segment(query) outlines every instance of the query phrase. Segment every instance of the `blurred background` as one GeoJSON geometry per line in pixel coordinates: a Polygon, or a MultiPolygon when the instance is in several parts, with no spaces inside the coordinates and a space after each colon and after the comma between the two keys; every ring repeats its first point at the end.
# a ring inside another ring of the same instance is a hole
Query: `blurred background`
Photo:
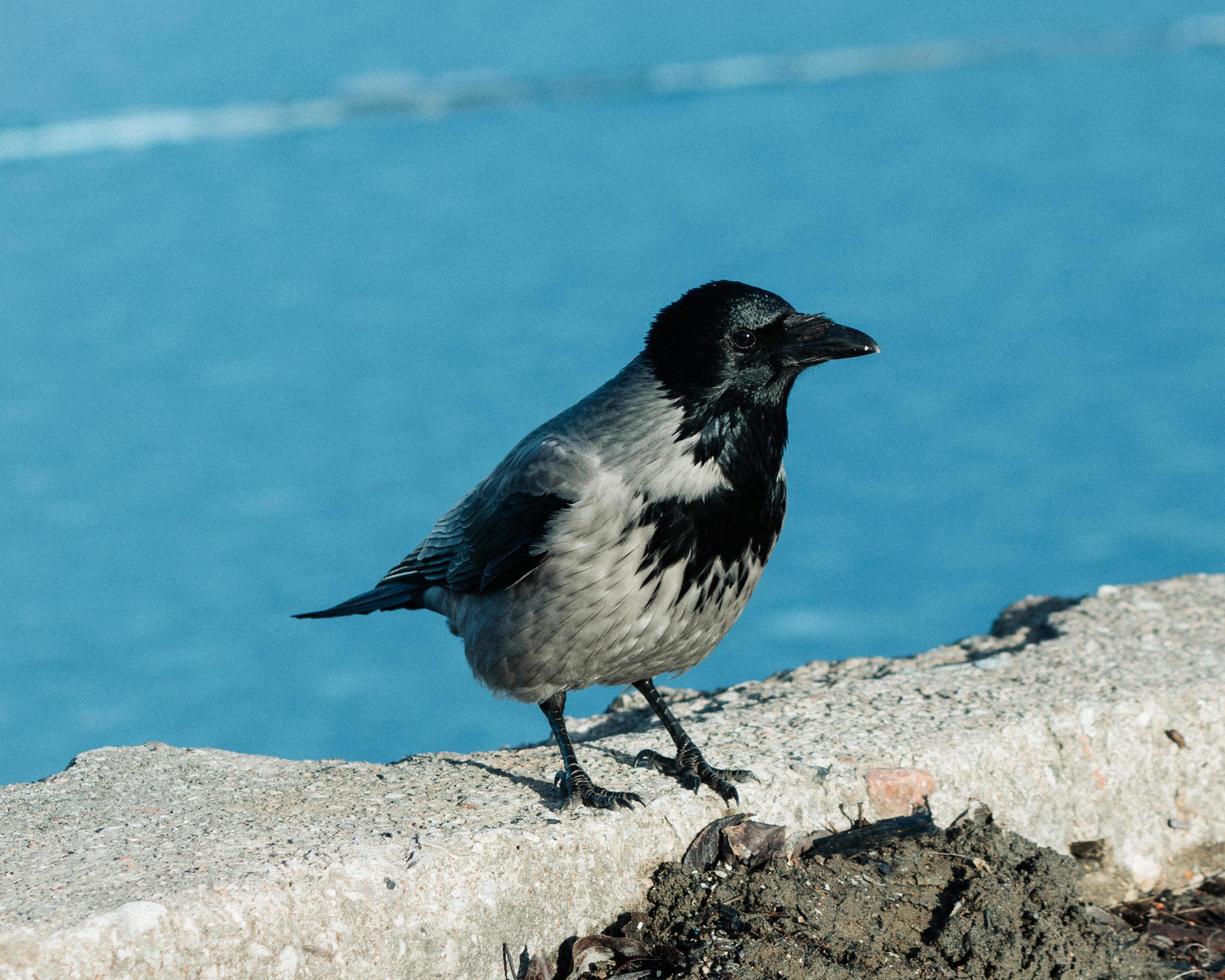
{"type": "MultiPolygon", "coordinates": [[[[712,688],[821,658],[906,654],[985,629],[1000,607],[1028,593],[1085,594],[1101,584],[1225,569],[1225,12],[1218,1],[1132,0],[1061,5],[995,0],[866,8],[861,3],[684,5],[359,2],[325,9],[284,2],[136,0],[107,4],[10,5],[0,40],[0,783],[46,776],[88,747],[155,740],[288,756],[388,760],[424,750],[473,750],[545,737],[537,708],[493,699],[477,685],[440,617],[405,613],[314,623],[288,618],[366,589],[527,430],[598,385],[635,354],[652,314],[686,288],[716,277],[743,279],[873,334],[884,353],[808,373],[791,399],[790,510],[780,545],[745,617],[709,659],[676,683],[712,688]]],[[[615,691],[573,695],[571,714],[600,711],[615,691]]]]}

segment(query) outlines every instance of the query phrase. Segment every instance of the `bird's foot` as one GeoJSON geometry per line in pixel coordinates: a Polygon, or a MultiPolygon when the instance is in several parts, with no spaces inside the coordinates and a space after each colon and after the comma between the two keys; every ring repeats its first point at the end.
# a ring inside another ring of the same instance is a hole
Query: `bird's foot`
{"type": "Polygon", "coordinates": [[[688,746],[680,750],[675,758],[668,757],[649,749],[641,750],[635,758],[635,766],[649,766],[678,780],[682,786],[695,792],[704,784],[711,788],[726,802],[739,803],[739,795],[732,782],[757,781],[757,777],[749,770],[733,769],[718,769],[708,764],[696,747],[688,746]]]}
{"type": "Polygon", "coordinates": [[[612,810],[618,807],[632,808],[633,804],[645,805],[642,799],[634,792],[611,791],[595,785],[582,768],[576,766],[570,771],[558,771],[553,782],[567,797],[567,806],[577,801],[589,807],[612,810]]]}

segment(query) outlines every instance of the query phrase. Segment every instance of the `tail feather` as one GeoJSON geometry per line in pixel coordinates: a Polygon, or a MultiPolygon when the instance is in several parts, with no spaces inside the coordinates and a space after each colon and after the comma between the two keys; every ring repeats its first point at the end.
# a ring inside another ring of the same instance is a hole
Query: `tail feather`
{"type": "Polygon", "coordinates": [[[394,581],[378,585],[371,590],[351,598],[330,608],[317,611],[295,614],[293,618],[326,618],[359,614],[364,615],[376,611],[384,611],[402,608],[420,608],[421,602],[422,586],[420,582],[394,581]]]}

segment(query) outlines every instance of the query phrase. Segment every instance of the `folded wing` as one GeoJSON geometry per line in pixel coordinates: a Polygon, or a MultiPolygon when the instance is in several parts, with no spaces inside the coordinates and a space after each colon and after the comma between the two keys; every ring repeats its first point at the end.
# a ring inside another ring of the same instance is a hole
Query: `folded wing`
{"type": "Polygon", "coordinates": [[[323,618],[405,608],[421,608],[424,592],[439,585],[456,594],[489,593],[508,588],[530,575],[548,555],[548,533],[552,520],[576,500],[592,462],[586,455],[554,438],[528,438],[507,457],[494,472],[440,519],[422,543],[393,568],[370,590],[327,609],[300,614],[295,618],[323,618]]]}

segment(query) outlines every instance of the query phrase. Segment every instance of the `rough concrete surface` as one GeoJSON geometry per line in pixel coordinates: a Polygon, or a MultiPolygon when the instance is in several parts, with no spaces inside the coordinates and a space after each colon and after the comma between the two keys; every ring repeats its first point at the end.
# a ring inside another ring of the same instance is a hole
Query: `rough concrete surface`
{"type": "MultiPolygon", "coordinates": [[[[56,777],[0,789],[0,976],[314,976],[499,977],[502,947],[554,948],[564,936],[598,929],[620,910],[641,903],[655,865],[678,857],[699,829],[726,810],[712,792],[688,793],[659,773],[627,767],[639,747],[667,748],[666,736],[645,710],[620,710],[574,725],[587,739],[580,753],[597,783],[638,791],[648,804],[631,812],[560,810],[551,779],[558,765],[552,745],[477,754],[416,756],[396,765],[292,761],[154,744],[88,751],[56,777]]],[[[1225,576],[1191,576],[1139,586],[1107,587],[1081,602],[1028,601],[1001,615],[992,633],[910,658],[821,662],[717,693],[676,699],[676,711],[715,765],[754,768],[762,781],[742,788],[743,810],[793,828],[843,825],[861,803],[868,818],[895,814],[927,794],[936,822],[947,825],[974,800],[987,803],[1003,827],[1090,863],[1095,898],[1118,899],[1216,868],[1225,824],[1225,576]]]]}

